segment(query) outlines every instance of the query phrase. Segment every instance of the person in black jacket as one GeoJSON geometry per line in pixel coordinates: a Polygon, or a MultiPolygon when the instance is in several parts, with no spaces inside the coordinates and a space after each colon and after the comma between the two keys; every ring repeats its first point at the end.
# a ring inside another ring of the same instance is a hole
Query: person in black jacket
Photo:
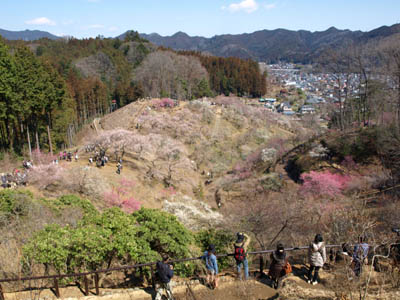
{"type": "Polygon", "coordinates": [[[163,257],[163,262],[159,261],[156,265],[158,278],[159,283],[158,281],[156,288],[156,295],[155,300],[161,300],[162,298],[162,294],[165,292],[167,295],[167,299],[169,300],[173,300],[172,290],[171,289],[170,282],[173,276],[173,267],[166,262],[168,262],[168,258],[167,257],[163,257]]]}

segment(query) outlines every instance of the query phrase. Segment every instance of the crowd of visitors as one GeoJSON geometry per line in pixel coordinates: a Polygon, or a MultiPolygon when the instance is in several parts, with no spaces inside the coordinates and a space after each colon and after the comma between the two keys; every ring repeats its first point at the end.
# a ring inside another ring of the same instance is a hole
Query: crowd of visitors
{"type": "MultiPolygon", "coordinates": [[[[292,271],[292,267],[289,261],[289,257],[282,243],[278,243],[275,250],[270,254],[270,264],[268,273],[262,275],[266,275],[270,280],[272,287],[276,289],[280,288],[282,282],[292,271]]],[[[308,247],[308,257],[309,267],[306,279],[309,284],[314,285],[319,284],[319,270],[326,264],[327,260],[326,247],[321,234],[317,234],[308,247]]],[[[248,249],[251,239],[246,233],[238,232],[236,235],[236,240],[233,245],[234,251],[233,255],[236,263],[236,269],[239,281],[243,279],[241,271],[243,266],[245,280],[249,279],[249,270],[247,257],[248,249]]],[[[351,267],[355,276],[360,277],[362,270],[362,266],[367,263],[369,248],[366,236],[361,236],[352,251],[348,250],[345,243],[342,248],[342,254],[347,255],[351,257],[351,267]],[[348,252],[353,252],[351,256],[348,252]]],[[[201,257],[205,264],[206,274],[206,284],[210,289],[214,289],[218,288],[218,275],[219,273],[217,256],[214,244],[210,244],[207,249],[201,257]]],[[[173,299],[170,281],[173,275],[172,265],[168,264],[166,258],[162,262],[157,262],[157,271],[159,283],[156,288],[156,300],[161,299],[162,293],[166,293],[167,299],[171,300],[173,299]]],[[[349,280],[353,279],[350,276],[349,280]]]]}

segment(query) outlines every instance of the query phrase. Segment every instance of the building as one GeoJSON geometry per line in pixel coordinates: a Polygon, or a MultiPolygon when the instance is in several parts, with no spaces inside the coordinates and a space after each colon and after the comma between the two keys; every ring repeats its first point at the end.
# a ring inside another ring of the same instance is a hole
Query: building
{"type": "Polygon", "coordinates": [[[314,114],[316,112],[314,107],[311,105],[303,105],[300,110],[300,112],[302,115],[307,114],[314,114]]]}
{"type": "Polygon", "coordinates": [[[285,115],[292,115],[296,113],[293,111],[291,106],[289,102],[284,102],[280,104],[279,107],[278,111],[284,114],[285,115]]]}

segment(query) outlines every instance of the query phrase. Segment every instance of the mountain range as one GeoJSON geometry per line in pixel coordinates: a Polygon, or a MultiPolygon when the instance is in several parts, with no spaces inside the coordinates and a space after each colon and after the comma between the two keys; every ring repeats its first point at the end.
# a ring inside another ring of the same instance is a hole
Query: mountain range
{"type": "Polygon", "coordinates": [[[61,38],[48,32],[36,30],[13,31],[11,31],[0,29],[0,35],[4,38],[10,40],[21,40],[30,41],[37,40],[42,38],[46,38],[54,40],[61,38]]]}
{"type": "Polygon", "coordinates": [[[332,27],[325,31],[313,32],[303,30],[293,31],[284,29],[268,30],[263,30],[250,33],[233,35],[229,34],[223,35],[217,35],[211,38],[207,38],[196,36],[192,37],[182,32],[178,32],[171,36],[161,36],[155,33],[151,34],[141,34],[142,37],[157,45],[178,50],[187,50],[207,52],[213,55],[225,57],[232,56],[243,58],[250,58],[258,61],[275,62],[280,60],[307,63],[314,61],[323,51],[329,48],[339,48],[351,43],[358,45],[381,40],[396,35],[400,39],[400,24],[396,24],[391,26],[383,26],[368,32],[344,30],[340,30],[332,27]]]}
{"type": "MultiPolygon", "coordinates": [[[[197,51],[207,53],[217,56],[226,57],[232,56],[247,59],[249,58],[258,61],[263,61],[271,63],[279,61],[289,61],[301,63],[308,63],[313,62],[327,49],[336,49],[350,44],[363,45],[372,42],[378,42],[386,38],[391,38],[400,39],[400,24],[396,24],[391,26],[383,26],[367,32],[346,30],[342,30],[332,27],[324,31],[320,31],[312,32],[304,30],[295,31],[283,29],[267,30],[262,30],[251,33],[238,34],[234,35],[230,34],[218,35],[209,38],[198,36],[190,36],[183,32],[178,32],[171,36],[162,36],[156,33],[148,34],[141,34],[139,35],[156,45],[179,50],[197,51]]],[[[0,29],[0,35],[7,39],[12,40],[20,39],[30,41],[42,38],[56,39],[61,38],[47,32],[35,30],[15,31],[9,31],[0,29]]],[[[116,38],[123,39],[127,31],[116,38]]]]}

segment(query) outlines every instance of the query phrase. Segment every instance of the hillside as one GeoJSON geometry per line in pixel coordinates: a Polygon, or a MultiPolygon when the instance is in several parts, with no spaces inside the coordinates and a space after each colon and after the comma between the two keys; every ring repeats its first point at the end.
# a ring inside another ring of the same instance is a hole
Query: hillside
{"type": "MultiPolygon", "coordinates": [[[[400,31],[400,25],[396,24],[389,27],[385,26],[367,32],[344,30],[340,30],[333,27],[321,32],[313,32],[302,30],[296,31],[292,31],[284,29],[268,30],[263,30],[250,33],[233,35],[229,34],[223,35],[217,35],[211,38],[197,37],[191,37],[185,33],[179,32],[171,36],[161,36],[155,33],[151,34],[141,34],[141,36],[158,45],[178,50],[188,50],[205,52],[218,56],[226,57],[233,56],[244,58],[250,58],[258,61],[275,62],[280,60],[285,61],[292,61],[300,63],[313,63],[325,49],[337,49],[351,43],[358,45],[362,45],[368,43],[378,42],[382,39],[398,34],[400,31]]],[[[120,35],[120,39],[125,35],[120,35]]]]}
{"type": "Polygon", "coordinates": [[[11,40],[18,40],[31,41],[38,40],[43,38],[47,38],[52,40],[56,40],[61,38],[52,34],[48,32],[36,30],[27,30],[29,29],[22,31],[12,31],[1,29],[0,30],[0,36],[1,36],[6,39],[11,40]]]}
{"type": "MultiPolygon", "coordinates": [[[[222,191],[225,185],[235,186],[224,176],[239,166],[241,160],[253,159],[258,156],[261,148],[267,148],[269,144],[282,142],[282,147],[288,147],[294,133],[307,134],[306,129],[278,114],[272,114],[261,108],[246,105],[238,98],[220,97],[214,100],[217,105],[211,105],[210,101],[181,102],[178,106],[171,108],[157,108],[154,103],[161,100],[144,101],[130,104],[98,120],[97,131],[89,128],[80,135],[81,147],[91,144],[106,150],[112,161],[112,165],[98,171],[105,181],[115,186],[120,178],[127,178],[134,182],[133,194],[135,199],[147,207],[164,208],[184,218],[183,210],[196,215],[195,207],[199,205],[198,222],[214,222],[208,218],[218,218],[218,213],[214,213],[208,209],[200,209],[203,201],[210,207],[217,208],[219,202],[229,205],[231,196],[222,191]],[[115,157],[123,155],[124,168],[120,177],[115,174],[115,157]],[[220,194],[218,201],[215,195],[218,189],[220,194]]],[[[188,226],[200,226],[188,218],[180,220],[188,226]]],[[[90,154],[82,153],[85,164],[90,154]]]]}

